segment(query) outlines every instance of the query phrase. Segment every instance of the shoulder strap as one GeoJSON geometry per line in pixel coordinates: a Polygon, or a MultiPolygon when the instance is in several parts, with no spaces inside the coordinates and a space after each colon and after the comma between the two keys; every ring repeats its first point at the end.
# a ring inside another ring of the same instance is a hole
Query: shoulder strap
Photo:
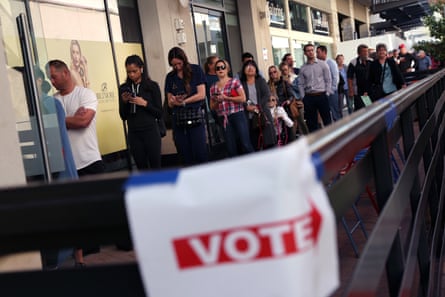
{"type": "Polygon", "coordinates": [[[387,64],[387,60],[386,59],[384,65],[383,70],[380,77],[380,84],[382,84],[384,79],[384,76],[387,64]]]}
{"type": "Polygon", "coordinates": [[[287,86],[286,81],[282,78],[281,77],[283,87],[285,94],[286,100],[290,99],[289,98],[287,90],[287,86]]]}

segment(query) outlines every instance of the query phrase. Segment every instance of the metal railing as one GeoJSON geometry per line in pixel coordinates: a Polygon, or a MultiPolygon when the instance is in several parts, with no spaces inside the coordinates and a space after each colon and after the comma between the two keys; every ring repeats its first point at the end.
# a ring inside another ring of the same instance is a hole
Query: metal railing
{"type": "Polygon", "coordinates": [[[325,180],[329,180],[337,174],[339,169],[352,159],[362,149],[369,146],[369,153],[327,191],[338,219],[342,217],[370,182],[374,182],[380,214],[357,265],[352,280],[342,296],[442,296],[440,289],[442,255],[443,257],[443,210],[444,182],[443,178],[444,146],[444,133],[445,123],[443,119],[445,97],[444,88],[444,71],[441,71],[391,96],[376,103],[347,120],[338,122],[318,133],[309,136],[312,151],[320,153],[326,169],[325,180]],[[391,153],[399,142],[403,145],[404,164],[403,168],[396,180],[393,173],[391,153]],[[380,285],[382,278],[386,279],[387,292],[383,292],[380,285]],[[410,222],[407,228],[406,219],[410,222]]]}
{"type": "MultiPolygon", "coordinates": [[[[312,152],[318,154],[324,168],[323,179],[328,182],[365,147],[369,147],[368,152],[348,173],[336,181],[327,191],[338,220],[344,215],[367,185],[372,181],[375,187],[377,201],[381,212],[360,258],[352,279],[344,293],[345,296],[380,296],[378,285],[383,277],[387,279],[388,296],[407,296],[406,292],[418,296],[439,296],[443,244],[443,162],[444,102],[445,70],[433,75],[307,137],[312,152]],[[397,179],[393,178],[390,154],[398,143],[402,143],[405,163],[397,179]],[[408,230],[399,228],[408,216],[410,222],[408,230]]],[[[116,173],[69,182],[0,189],[0,254],[5,254],[24,251],[75,246],[113,244],[130,238],[124,202],[123,185],[128,177],[126,173],[116,173]]],[[[32,295],[61,296],[145,296],[138,268],[135,262],[76,270],[17,272],[0,274],[0,288],[3,296],[27,296],[32,295]]]]}

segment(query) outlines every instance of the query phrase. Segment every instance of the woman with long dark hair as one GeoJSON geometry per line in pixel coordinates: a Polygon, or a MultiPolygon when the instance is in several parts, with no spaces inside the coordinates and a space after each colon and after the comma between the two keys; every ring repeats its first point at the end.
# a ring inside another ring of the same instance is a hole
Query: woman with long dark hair
{"type": "Polygon", "coordinates": [[[160,87],[157,82],[151,80],[144,68],[144,63],[140,57],[136,55],[131,55],[126,58],[125,64],[127,75],[126,82],[119,87],[119,111],[121,119],[127,121],[128,129],[128,139],[130,151],[139,170],[154,169],[159,169],[161,166],[161,137],[157,121],[162,120],[162,107],[160,87]]]}
{"type": "Polygon", "coordinates": [[[245,107],[246,113],[249,120],[249,127],[251,142],[255,150],[260,150],[269,148],[275,146],[277,140],[275,134],[273,123],[273,119],[268,104],[270,96],[270,90],[264,78],[260,76],[257,64],[251,60],[244,63],[240,79],[243,86],[244,91],[246,95],[247,103],[245,107]],[[256,123],[258,117],[254,114],[258,114],[263,113],[265,117],[263,123],[256,123]]]}
{"type": "Polygon", "coordinates": [[[199,65],[189,63],[188,59],[184,51],[178,47],[173,47],[168,54],[168,61],[173,70],[167,74],[165,82],[165,94],[167,95],[168,105],[172,110],[172,119],[173,135],[177,150],[181,157],[184,165],[190,165],[202,163],[208,161],[208,156],[206,136],[202,108],[206,94],[205,84],[206,82],[205,74],[199,65]]]}

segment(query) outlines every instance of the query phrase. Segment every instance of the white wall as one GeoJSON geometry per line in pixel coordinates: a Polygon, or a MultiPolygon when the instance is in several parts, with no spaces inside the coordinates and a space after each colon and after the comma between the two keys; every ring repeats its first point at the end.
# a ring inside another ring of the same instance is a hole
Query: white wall
{"type": "Polygon", "coordinates": [[[378,43],[383,43],[387,45],[388,51],[397,48],[399,44],[404,43],[404,40],[398,37],[393,33],[390,34],[380,35],[379,36],[367,37],[359,39],[342,42],[338,44],[337,48],[337,52],[334,56],[338,54],[343,54],[345,58],[345,63],[349,63],[350,60],[357,56],[357,49],[358,45],[362,44],[366,44],[370,48],[374,49],[378,43]]]}

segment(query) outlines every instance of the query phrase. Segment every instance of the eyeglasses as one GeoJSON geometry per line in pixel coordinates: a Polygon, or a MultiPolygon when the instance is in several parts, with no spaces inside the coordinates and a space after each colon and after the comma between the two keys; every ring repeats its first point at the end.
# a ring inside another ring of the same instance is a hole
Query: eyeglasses
{"type": "Polygon", "coordinates": [[[276,102],[276,99],[269,99],[269,102],[276,102]]]}
{"type": "Polygon", "coordinates": [[[215,69],[216,71],[225,70],[226,68],[226,66],[224,65],[220,65],[222,66],[216,66],[215,69]]]}
{"type": "Polygon", "coordinates": [[[270,71],[269,74],[270,75],[277,73],[276,69],[275,71],[270,71]]]}

